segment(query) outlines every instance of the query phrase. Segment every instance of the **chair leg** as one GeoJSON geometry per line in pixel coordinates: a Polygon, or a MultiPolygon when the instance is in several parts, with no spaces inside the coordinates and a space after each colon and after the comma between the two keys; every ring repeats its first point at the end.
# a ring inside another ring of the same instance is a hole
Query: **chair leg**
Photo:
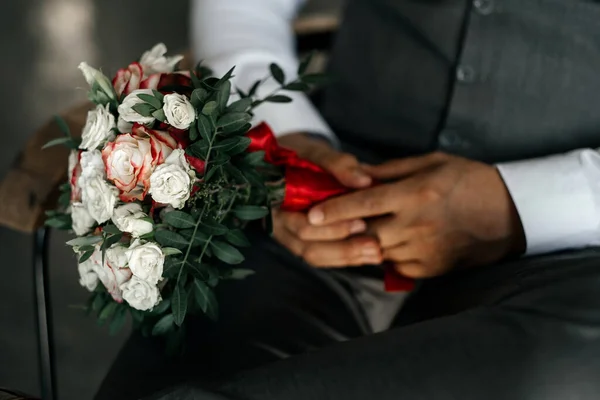
{"type": "Polygon", "coordinates": [[[35,282],[36,312],[38,335],[38,344],[40,371],[42,398],[44,400],[55,400],[56,396],[53,337],[52,328],[52,323],[51,302],[49,288],[48,251],[50,229],[45,227],[40,229],[34,234],[33,253],[33,263],[35,282]]]}

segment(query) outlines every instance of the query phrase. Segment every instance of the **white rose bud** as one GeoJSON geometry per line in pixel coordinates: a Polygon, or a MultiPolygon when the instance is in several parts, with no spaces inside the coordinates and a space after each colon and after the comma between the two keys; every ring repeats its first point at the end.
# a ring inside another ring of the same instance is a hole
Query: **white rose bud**
{"type": "Polygon", "coordinates": [[[92,217],[100,224],[101,224],[107,221],[112,217],[117,200],[119,190],[114,186],[109,184],[101,177],[95,177],[90,179],[85,179],[85,185],[82,186],[82,202],[92,217]]]}
{"type": "Polygon", "coordinates": [[[128,203],[115,209],[111,220],[120,231],[129,233],[134,237],[140,237],[153,231],[153,223],[141,219],[149,217],[144,213],[140,204],[136,203],[128,203]]]}
{"type": "Polygon", "coordinates": [[[151,116],[147,117],[141,115],[132,108],[139,104],[145,103],[146,102],[138,97],[139,94],[146,94],[153,95],[152,90],[148,89],[140,89],[138,90],[133,90],[130,94],[126,96],[122,103],[118,107],[118,111],[120,118],[126,122],[133,123],[137,123],[145,125],[149,125],[155,122],[155,118],[151,116]]]}
{"type": "Polygon", "coordinates": [[[150,310],[160,302],[161,300],[159,291],[156,285],[152,285],[145,281],[134,276],[127,282],[121,285],[122,297],[130,306],[138,310],[145,311],[150,310]]]}
{"type": "Polygon", "coordinates": [[[162,278],[163,269],[165,257],[160,246],[151,242],[143,244],[139,239],[132,243],[126,253],[128,260],[129,267],[134,276],[155,286],[162,278]]]}
{"type": "Polygon", "coordinates": [[[80,166],[81,164],[81,174],[79,184],[82,188],[86,183],[86,181],[97,177],[105,179],[105,167],[101,152],[97,150],[91,151],[85,151],[81,153],[80,166]]]}
{"type": "Polygon", "coordinates": [[[99,280],[98,274],[94,270],[94,260],[91,258],[80,264],[79,263],[78,268],[80,278],[79,282],[81,286],[87,289],[88,291],[93,292],[96,288],[98,284],[99,280]]]}
{"type": "Polygon", "coordinates": [[[95,224],[95,220],[91,216],[84,205],[81,203],[73,203],[71,207],[72,228],[74,232],[77,236],[82,236],[87,234],[92,229],[95,224]]]}
{"type": "Polygon", "coordinates": [[[78,67],[82,72],[87,82],[93,90],[91,94],[98,102],[105,103],[110,100],[116,100],[116,94],[109,78],[96,69],[91,67],[87,63],[83,62],[78,67]]]}
{"type": "Polygon", "coordinates": [[[150,75],[158,73],[169,73],[173,72],[175,67],[184,57],[180,55],[172,57],[164,57],[167,52],[167,48],[164,43],[159,43],[150,50],[144,53],[141,58],[140,62],[146,75],[150,75]]]}
{"type": "Polygon", "coordinates": [[[163,108],[168,124],[178,129],[185,130],[189,129],[191,125],[196,119],[196,112],[192,104],[188,100],[186,96],[178,94],[168,94],[164,96],[164,104],[163,108]]]}
{"type": "Polygon", "coordinates": [[[190,196],[195,177],[195,173],[190,167],[185,158],[185,154],[184,150],[176,149],[167,158],[164,164],[157,167],[150,177],[150,188],[149,192],[156,202],[169,205],[177,209],[182,209],[190,196]]]}
{"type": "Polygon", "coordinates": [[[108,141],[114,140],[115,134],[113,130],[116,126],[115,117],[109,112],[109,106],[108,104],[104,106],[98,105],[95,110],[88,111],[86,123],[83,129],[82,136],[82,141],[79,147],[80,149],[89,150],[93,150],[103,145],[108,141]]]}

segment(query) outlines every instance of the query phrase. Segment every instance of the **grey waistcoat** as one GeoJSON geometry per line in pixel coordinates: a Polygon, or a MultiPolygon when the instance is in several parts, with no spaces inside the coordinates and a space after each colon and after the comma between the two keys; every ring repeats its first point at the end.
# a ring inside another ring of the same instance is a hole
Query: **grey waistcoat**
{"type": "Polygon", "coordinates": [[[372,161],[439,150],[489,162],[516,160],[563,152],[578,148],[600,146],[600,0],[474,0],[472,4],[466,0],[349,0],[343,25],[337,37],[330,66],[335,82],[326,89],[322,109],[326,118],[350,149],[372,161]]]}

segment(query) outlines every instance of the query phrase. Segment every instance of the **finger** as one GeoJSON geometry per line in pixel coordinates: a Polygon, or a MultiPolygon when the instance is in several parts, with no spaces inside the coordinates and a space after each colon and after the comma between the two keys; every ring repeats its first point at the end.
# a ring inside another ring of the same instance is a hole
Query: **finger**
{"type": "Polygon", "coordinates": [[[440,152],[436,152],[423,156],[418,156],[392,160],[379,165],[363,165],[364,171],[374,178],[380,180],[397,179],[408,176],[422,170],[439,163],[446,159],[448,156],[440,152]]]}
{"type": "Polygon", "coordinates": [[[372,182],[372,179],[363,169],[357,158],[350,154],[333,151],[324,151],[326,152],[317,153],[313,156],[316,163],[329,172],[341,183],[346,186],[353,188],[362,188],[370,186],[372,182]]]}
{"type": "Polygon", "coordinates": [[[312,208],[308,214],[309,222],[313,225],[326,225],[342,221],[360,219],[384,215],[393,212],[394,210],[408,208],[412,196],[402,196],[401,182],[393,184],[384,184],[371,188],[341,196],[328,200],[312,208]]]}
{"type": "Polygon", "coordinates": [[[366,233],[367,234],[378,238],[380,246],[384,249],[392,248],[408,242],[422,242],[427,241],[435,236],[435,231],[431,226],[423,225],[406,227],[413,222],[404,218],[402,213],[398,213],[392,216],[378,218],[369,222],[366,233]]]}
{"type": "Polygon", "coordinates": [[[280,212],[273,210],[273,238],[280,243],[285,247],[292,253],[297,256],[301,256],[304,250],[304,243],[295,235],[288,230],[285,226],[280,216],[280,212]]]}
{"type": "Polygon", "coordinates": [[[382,256],[378,245],[372,238],[364,237],[357,237],[335,242],[321,242],[307,243],[304,249],[302,256],[306,262],[316,267],[341,267],[365,265],[380,264],[382,261],[382,256]]]}
{"type": "Polygon", "coordinates": [[[314,226],[309,224],[306,213],[279,212],[278,217],[282,220],[285,227],[299,239],[305,241],[324,241],[339,240],[347,238],[352,235],[364,232],[366,229],[366,223],[362,220],[346,221],[324,226],[314,226]]]}
{"type": "Polygon", "coordinates": [[[384,259],[394,262],[396,271],[401,274],[408,277],[417,279],[431,277],[440,275],[445,270],[440,256],[433,247],[427,245],[421,242],[410,242],[390,249],[383,250],[384,259]]]}

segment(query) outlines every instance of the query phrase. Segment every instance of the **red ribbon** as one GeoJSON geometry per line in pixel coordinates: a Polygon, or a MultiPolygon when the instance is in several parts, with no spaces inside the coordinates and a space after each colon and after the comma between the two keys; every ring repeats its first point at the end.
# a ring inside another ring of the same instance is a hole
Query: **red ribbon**
{"type": "MultiPolygon", "coordinates": [[[[273,133],[268,124],[262,123],[248,132],[247,136],[252,140],[247,152],[265,151],[265,161],[273,165],[285,167],[285,194],[281,209],[285,211],[300,212],[309,210],[312,206],[332,197],[347,193],[353,190],[340,184],[332,175],[313,163],[301,158],[292,150],[280,147],[273,133]]],[[[414,281],[395,272],[393,265],[386,263],[384,280],[385,290],[389,292],[402,291],[411,291],[414,287],[414,281]]]]}

